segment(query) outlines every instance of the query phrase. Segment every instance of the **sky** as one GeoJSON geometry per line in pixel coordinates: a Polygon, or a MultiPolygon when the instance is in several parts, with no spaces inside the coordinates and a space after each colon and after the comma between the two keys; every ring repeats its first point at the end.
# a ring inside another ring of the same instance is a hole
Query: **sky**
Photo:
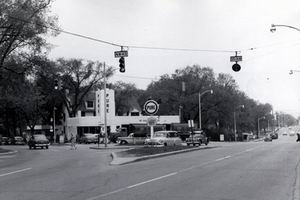
{"type": "MultiPolygon", "coordinates": [[[[58,16],[59,27],[63,30],[126,46],[131,46],[128,51],[129,56],[125,58],[126,72],[121,74],[117,69],[116,75],[108,82],[122,81],[136,84],[137,88],[144,89],[153,81],[157,80],[162,74],[173,74],[175,70],[196,64],[205,67],[211,67],[215,73],[227,73],[232,75],[239,86],[240,90],[244,91],[248,96],[262,103],[269,103],[273,105],[274,111],[281,111],[291,114],[296,117],[300,116],[300,31],[284,27],[278,27],[274,33],[270,32],[271,24],[289,25],[300,29],[300,1],[296,0],[125,0],[55,0],[51,9],[52,14],[58,16]],[[230,62],[230,57],[235,55],[234,51],[239,51],[239,55],[243,57],[243,61],[238,63],[243,67],[238,73],[231,70],[234,63],[230,62]],[[221,51],[222,52],[199,51],[178,51],[137,48],[132,46],[145,47],[155,47],[221,51]],[[299,70],[293,74],[289,74],[289,70],[299,70]]],[[[114,51],[119,51],[121,47],[92,41],[62,33],[54,38],[49,38],[49,42],[54,45],[49,55],[51,59],[62,58],[78,58],[103,62],[110,66],[119,67],[119,59],[114,57],[114,51]]]]}

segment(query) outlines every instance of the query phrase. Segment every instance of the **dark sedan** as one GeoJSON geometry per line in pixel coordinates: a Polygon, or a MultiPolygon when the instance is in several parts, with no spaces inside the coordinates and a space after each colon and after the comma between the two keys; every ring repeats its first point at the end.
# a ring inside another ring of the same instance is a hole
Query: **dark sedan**
{"type": "Polygon", "coordinates": [[[29,139],[28,143],[29,149],[33,149],[32,148],[36,149],[38,147],[42,148],[43,150],[44,146],[47,150],[48,149],[50,144],[48,139],[47,139],[45,135],[34,135],[29,139]]]}

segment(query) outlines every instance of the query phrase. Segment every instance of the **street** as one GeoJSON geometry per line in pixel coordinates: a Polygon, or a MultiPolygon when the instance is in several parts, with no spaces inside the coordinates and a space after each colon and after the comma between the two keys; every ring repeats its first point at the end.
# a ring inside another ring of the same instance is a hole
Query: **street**
{"type": "Polygon", "coordinates": [[[111,158],[109,154],[113,151],[120,151],[120,149],[98,150],[89,149],[90,145],[78,145],[78,150],[70,150],[70,146],[52,146],[47,150],[29,150],[27,146],[6,146],[19,152],[15,154],[0,155],[0,199],[8,200],[63,199],[87,200],[106,199],[126,199],[130,200],[137,199],[177,199],[240,200],[260,199],[269,200],[288,200],[299,199],[300,179],[299,175],[300,149],[300,144],[295,142],[297,136],[282,136],[283,132],[290,132],[286,127],[280,131],[279,139],[272,142],[248,142],[226,143],[214,142],[210,144],[213,148],[147,160],[120,166],[110,166],[111,158]]]}

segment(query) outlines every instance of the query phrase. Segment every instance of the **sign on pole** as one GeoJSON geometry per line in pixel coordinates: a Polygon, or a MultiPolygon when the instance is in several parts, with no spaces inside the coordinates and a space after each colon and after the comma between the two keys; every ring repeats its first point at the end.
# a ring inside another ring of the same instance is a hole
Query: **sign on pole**
{"type": "Polygon", "coordinates": [[[189,128],[193,128],[194,126],[194,121],[192,120],[188,120],[188,126],[189,128]]]}
{"type": "Polygon", "coordinates": [[[148,115],[152,115],[156,114],[159,108],[159,104],[154,100],[149,100],[145,102],[144,106],[144,110],[148,115]]]}
{"type": "Polygon", "coordinates": [[[230,56],[230,62],[237,62],[242,61],[242,56],[230,56]]]}
{"type": "Polygon", "coordinates": [[[115,58],[122,57],[128,57],[128,51],[115,51],[114,54],[115,58]]]}

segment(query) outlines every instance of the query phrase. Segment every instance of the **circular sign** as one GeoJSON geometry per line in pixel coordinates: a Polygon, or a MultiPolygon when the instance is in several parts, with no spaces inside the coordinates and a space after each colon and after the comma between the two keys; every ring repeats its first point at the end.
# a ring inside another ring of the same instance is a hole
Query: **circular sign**
{"type": "Polygon", "coordinates": [[[149,100],[145,102],[144,106],[144,110],[147,114],[152,115],[156,114],[159,108],[159,104],[155,101],[153,100],[149,100]]]}

